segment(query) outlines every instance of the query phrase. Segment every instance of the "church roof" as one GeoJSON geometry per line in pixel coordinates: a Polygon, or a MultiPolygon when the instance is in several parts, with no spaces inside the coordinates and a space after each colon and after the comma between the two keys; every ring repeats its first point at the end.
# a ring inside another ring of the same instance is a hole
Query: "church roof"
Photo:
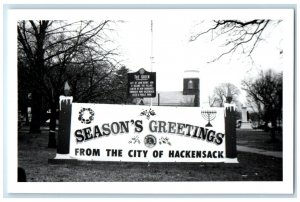
{"type": "MultiPolygon", "coordinates": [[[[159,105],[162,106],[194,106],[194,103],[195,95],[183,95],[183,91],[163,91],[161,92],[157,92],[156,97],[154,98],[152,98],[152,105],[157,106],[158,106],[158,97],[159,99],[159,105]]],[[[144,104],[146,105],[150,104],[151,100],[150,98],[144,98],[144,104]]]]}

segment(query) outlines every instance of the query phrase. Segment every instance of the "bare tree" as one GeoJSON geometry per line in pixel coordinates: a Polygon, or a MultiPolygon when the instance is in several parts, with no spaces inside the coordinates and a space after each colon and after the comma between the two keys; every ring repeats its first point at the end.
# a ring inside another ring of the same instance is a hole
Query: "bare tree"
{"type": "Polygon", "coordinates": [[[240,93],[240,90],[234,85],[230,83],[223,83],[215,87],[213,95],[209,97],[209,103],[211,107],[215,106],[222,107],[224,106],[224,102],[226,101],[226,97],[228,96],[228,92],[232,98],[232,102],[238,103],[238,97],[240,93]]]}
{"type": "MultiPolygon", "coordinates": [[[[78,21],[74,22],[62,21],[50,21],[46,20],[36,21],[31,20],[29,21],[19,21],[17,29],[18,33],[18,51],[19,67],[23,76],[21,77],[28,79],[22,84],[26,83],[27,91],[32,93],[32,119],[30,127],[31,132],[39,132],[43,113],[43,108],[51,109],[51,117],[49,135],[49,147],[55,147],[56,111],[59,97],[63,92],[63,87],[66,80],[71,79],[79,75],[82,77],[90,77],[90,81],[99,80],[99,75],[95,76],[94,72],[107,72],[101,75],[103,78],[109,75],[115,67],[113,60],[114,49],[105,50],[104,45],[109,42],[106,32],[111,30],[109,25],[113,22],[106,20],[100,22],[88,21],[78,21]],[[110,70],[100,70],[105,69],[110,68],[110,70]],[[49,105],[45,107],[45,102],[49,105]]],[[[26,86],[20,86],[20,89],[26,86]]]]}
{"type": "MultiPolygon", "coordinates": [[[[251,57],[251,55],[255,49],[258,45],[260,41],[264,40],[263,34],[268,27],[272,27],[271,25],[277,26],[276,25],[281,22],[280,20],[260,19],[257,19],[248,21],[234,20],[216,20],[212,21],[209,27],[204,26],[203,25],[204,29],[198,31],[190,37],[190,41],[196,41],[200,37],[207,34],[211,34],[211,42],[222,37],[223,42],[221,45],[222,49],[222,53],[209,62],[214,62],[222,58],[223,56],[235,53],[237,51],[242,54],[246,55],[247,57],[251,57]]],[[[282,54],[282,50],[280,50],[280,54],[282,54]]]]}
{"type": "Polygon", "coordinates": [[[275,73],[272,69],[265,72],[261,71],[257,79],[250,79],[242,81],[243,88],[247,93],[247,97],[248,101],[251,105],[258,113],[262,115],[262,117],[267,125],[270,121],[272,125],[271,135],[271,139],[275,141],[275,131],[277,127],[277,122],[282,120],[282,73],[275,73]]]}

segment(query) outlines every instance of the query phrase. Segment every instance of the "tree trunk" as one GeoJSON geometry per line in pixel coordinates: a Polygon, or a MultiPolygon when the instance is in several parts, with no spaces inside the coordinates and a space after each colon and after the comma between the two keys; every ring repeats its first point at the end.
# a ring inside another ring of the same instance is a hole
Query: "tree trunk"
{"type": "Polygon", "coordinates": [[[56,115],[56,107],[55,103],[51,102],[51,111],[50,118],[49,133],[48,148],[56,148],[56,119],[57,118],[56,115]]]}
{"type": "Polygon", "coordinates": [[[271,125],[272,127],[270,133],[271,140],[272,142],[276,140],[276,131],[277,125],[276,121],[277,123],[276,118],[274,121],[272,118],[271,125]]]}
{"type": "Polygon", "coordinates": [[[41,111],[42,105],[42,96],[37,92],[33,92],[32,94],[32,98],[31,107],[32,117],[30,127],[30,133],[39,133],[41,132],[40,128],[41,124],[41,120],[42,116],[41,117],[42,109],[41,111]]]}
{"type": "Polygon", "coordinates": [[[27,109],[26,108],[25,115],[25,125],[28,126],[29,126],[29,118],[27,109]]]}
{"type": "Polygon", "coordinates": [[[33,133],[41,133],[40,129],[42,117],[42,95],[41,91],[44,75],[43,73],[45,68],[44,63],[44,55],[45,51],[43,45],[44,47],[45,34],[47,27],[47,21],[41,21],[42,25],[40,24],[39,28],[37,28],[33,21],[30,21],[30,22],[35,33],[36,43],[36,49],[35,53],[33,57],[34,62],[31,64],[32,68],[31,72],[34,76],[34,83],[36,83],[37,84],[33,87],[35,88],[32,93],[32,119],[30,128],[30,132],[33,133]]]}
{"type": "Polygon", "coordinates": [[[269,125],[268,127],[269,120],[268,119],[264,119],[264,130],[265,132],[269,132],[269,125]]]}

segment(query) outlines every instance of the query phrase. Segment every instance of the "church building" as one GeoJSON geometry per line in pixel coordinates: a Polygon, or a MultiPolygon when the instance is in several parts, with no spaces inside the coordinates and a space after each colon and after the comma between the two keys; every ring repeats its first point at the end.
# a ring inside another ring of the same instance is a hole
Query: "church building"
{"type": "MultiPolygon", "coordinates": [[[[185,72],[184,70],[183,81],[183,86],[182,91],[157,91],[156,96],[155,98],[152,98],[152,104],[154,106],[174,106],[195,107],[200,107],[200,82],[199,71],[197,70],[186,70],[185,72]]],[[[142,102],[146,105],[150,105],[151,101],[151,99],[149,98],[144,98],[142,102]]]]}

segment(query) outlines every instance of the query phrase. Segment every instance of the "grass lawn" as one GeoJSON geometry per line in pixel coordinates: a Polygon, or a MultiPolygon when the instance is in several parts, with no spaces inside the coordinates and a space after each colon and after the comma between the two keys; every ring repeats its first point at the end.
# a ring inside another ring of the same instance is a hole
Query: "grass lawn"
{"type": "Polygon", "coordinates": [[[272,151],[282,151],[282,135],[280,134],[276,134],[276,141],[272,142],[270,140],[270,134],[261,130],[249,130],[237,129],[237,144],[239,145],[251,147],[272,151]]]}
{"type": "MultiPolygon", "coordinates": [[[[222,181],[282,181],[282,159],[278,158],[242,152],[238,152],[239,164],[209,163],[140,163],[118,162],[89,162],[73,161],[69,163],[60,163],[58,164],[48,163],[48,159],[54,159],[57,150],[47,148],[48,134],[46,130],[35,136],[29,135],[25,129],[19,132],[18,151],[18,164],[26,170],[27,177],[27,181],[36,182],[107,182],[162,181],[222,181]]],[[[281,145],[281,141],[274,143],[270,143],[267,141],[269,137],[265,132],[257,131],[248,131],[237,130],[237,143],[241,145],[280,151],[281,145]]]]}

